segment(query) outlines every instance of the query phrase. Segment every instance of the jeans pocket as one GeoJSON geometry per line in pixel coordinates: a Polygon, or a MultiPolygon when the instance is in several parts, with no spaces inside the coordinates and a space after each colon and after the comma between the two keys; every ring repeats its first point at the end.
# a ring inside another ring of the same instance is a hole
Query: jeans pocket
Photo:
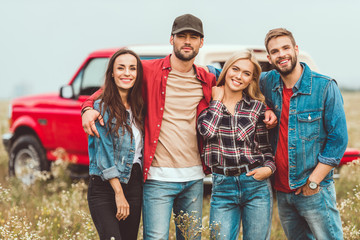
{"type": "Polygon", "coordinates": [[[330,183],[329,185],[323,187],[323,194],[326,196],[324,197],[330,198],[336,205],[336,193],[334,185],[334,183],[330,183]]]}
{"type": "Polygon", "coordinates": [[[320,187],[318,192],[314,194],[310,195],[303,195],[302,191],[301,193],[301,196],[305,198],[312,198],[316,199],[322,196],[323,187],[320,187]]]}
{"type": "Polygon", "coordinates": [[[221,185],[224,181],[226,177],[225,175],[214,173],[212,173],[212,179],[213,185],[221,185]]]}
{"type": "Polygon", "coordinates": [[[254,175],[249,176],[255,181],[258,182],[263,182],[268,178],[266,178],[262,180],[256,179],[254,175]]]}

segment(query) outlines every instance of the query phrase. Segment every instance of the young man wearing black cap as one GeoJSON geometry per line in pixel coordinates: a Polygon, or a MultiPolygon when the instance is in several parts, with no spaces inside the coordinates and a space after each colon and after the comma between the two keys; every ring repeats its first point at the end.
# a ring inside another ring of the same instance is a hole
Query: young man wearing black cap
{"type": "MultiPolygon", "coordinates": [[[[144,99],[147,110],[144,126],[145,131],[144,140],[143,173],[144,180],[143,211],[144,239],[168,239],[169,231],[169,225],[172,209],[176,215],[182,212],[193,215],[198,220],[196,228],[200,228],[202,212],[204,166],[200,158],[198,137],[196,130],[196,120],[201,111],[207,107],[211,98],[211,89],[215,84],[215,77],[204,70],[194,65],[195,56],[203,45],[203,29],[201,20],[189,13],[176,18],[173,24],[170,40],[174,53],[162,59],[142,61],[144,72],[144,99]]],[[[102,119],[96,111],[91,108],[93,100],[99,95],[99,91],[83,104],[82,117],[84,131],[91,135],[98,133],[93,123],[97,118],[102,119]]],[[[179,229],[176,229],[177,239],[184,239],[179,229]]],[[[196,239],[200,239],[199,233],[196,239]]]]}

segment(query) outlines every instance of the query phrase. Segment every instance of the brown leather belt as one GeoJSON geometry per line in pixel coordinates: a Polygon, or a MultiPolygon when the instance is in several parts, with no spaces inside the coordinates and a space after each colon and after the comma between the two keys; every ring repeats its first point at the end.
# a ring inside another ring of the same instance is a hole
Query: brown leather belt
{"type": "Polygon", "coordinates": [[[246,172],[246,173],[255,168],[261,165],[260,164],[258,161],[251,164],[245,164],[238,167],[225,168],[219,167],[212,167],[212,172],[214,173],[221,174],[227,176],[237,176],[241,174],[246,172]]]}

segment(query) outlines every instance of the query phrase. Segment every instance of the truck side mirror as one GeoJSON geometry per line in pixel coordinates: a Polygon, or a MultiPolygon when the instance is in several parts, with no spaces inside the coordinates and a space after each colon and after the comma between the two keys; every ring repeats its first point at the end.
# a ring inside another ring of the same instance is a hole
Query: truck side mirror
{"type": "Polygon", "coordinates": [[[63,98],[69,99],[73,99],[75,98],[74,91],[72,85],[65,85],[60,88],[60,97],[63,98]]]}

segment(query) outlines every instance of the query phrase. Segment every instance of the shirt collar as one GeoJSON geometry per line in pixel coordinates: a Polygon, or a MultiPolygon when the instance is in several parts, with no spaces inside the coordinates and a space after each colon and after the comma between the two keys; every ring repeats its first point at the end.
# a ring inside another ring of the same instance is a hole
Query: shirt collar
{"type": "Polygon", "coordinates": [[[170,58],[171,54],[170,54],[164,58],[163,67],[163,69],[170,69],[171,70],[170,58]]]}
{"type": "MultiPolygon", "coordinates": [[[[168,69],[171,71],[171,65],[170,60],[171,54],[170,54],[164,58],[163,66],[163,70],[168,69]]],[[[199,74],[199,67],[197,67],[194,63],[193,65],[194,71],[195,69],[196,78],[202,82],[204,82],[204,81],[199,74]]]]}
{"type": "Polygon", "coordinates": [[[252,104],[251,103],[251,99],[243,90],[243,94],[242,92],[243,96],[242,100],[244,100],[244,102],[248,105],[252,104]]]}
{"type": "Polygon", "coordinates": [[[304,94],[310,94],[311,92],[312,80],[311,71],[309,67],[304,63],[301,62],[302,69],[302,73],[299,79],[294,86],[294,92],[296,92],[304,94]]]}

